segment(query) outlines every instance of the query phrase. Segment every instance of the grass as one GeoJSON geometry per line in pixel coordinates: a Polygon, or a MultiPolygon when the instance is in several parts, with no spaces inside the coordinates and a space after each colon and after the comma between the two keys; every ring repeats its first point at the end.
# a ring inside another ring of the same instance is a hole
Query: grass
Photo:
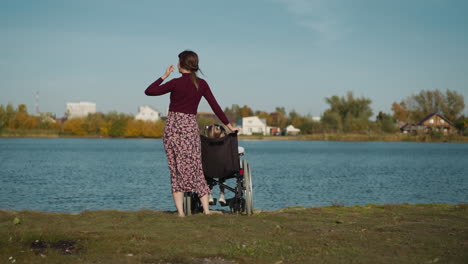
{"type": "Polygon", "coordinates": [[[347,207],[339,205],[311,208],[294,207],[273,211],[256,212],[253,216],[219,214],[207,216],[201,214],[179,219],[174,213],[145,210],[129,212],[111,210],[101,211],[87,211],[77,214],[49,213],[26,211],[0,211],[0,263],[52,263],[279,263],[468,263],[468,204],[444,205],[431,204],[405,205],[375,205],[347,207]],[[21,220],[20,224],[13,224],[15,217],[21,220]]]}

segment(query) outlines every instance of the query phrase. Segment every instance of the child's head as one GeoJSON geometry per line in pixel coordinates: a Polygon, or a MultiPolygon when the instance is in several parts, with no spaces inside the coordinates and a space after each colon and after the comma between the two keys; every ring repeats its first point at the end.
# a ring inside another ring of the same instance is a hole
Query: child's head
{"type": "Polygon", "coordinates": [[[205,127],[205,133],[207,137],[212,138],[220,138],[226,135],[224,128],[221,126],[216,124],[212,124],[205,127]]]}

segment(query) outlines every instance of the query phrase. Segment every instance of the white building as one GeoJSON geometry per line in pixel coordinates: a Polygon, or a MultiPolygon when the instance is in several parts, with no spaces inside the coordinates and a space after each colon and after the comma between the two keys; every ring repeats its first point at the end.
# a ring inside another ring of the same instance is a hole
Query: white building
{"type": "Polygon", "coordinates": [[[292,125],[290,125],[286,127],[286,134],[289,135],[298,135],[300,133],[300,129],[296,128],[292,125]]]}
{"type": "Polygon", "coordinates": [[[268,131],[266,123],[266,119],[261,119],[257,116],[252,116],[250,117],[246,117],[242,118],[241,124],[241,131],[240,129],[241,134],[247,135],[251,135],[255,133],[258,134],[267,135],[268,131]]]}
{"type": "Polygon", "coordinates": [[[143,106],[139,106],[137,115],[135,117],[136,120],[152,121],[156,121],[160,119],[160,113],[151,107],[146,105],[141,105],[143,106]]]}
{"type": "Polygon", "coordinates": [[[68,118],[81,117],[85,117],[89,114],[97,113],[96,112],[96,104],[91,102],[75,102],[71,103],[67,103],[66,106],[66,114],[68,118]]]}

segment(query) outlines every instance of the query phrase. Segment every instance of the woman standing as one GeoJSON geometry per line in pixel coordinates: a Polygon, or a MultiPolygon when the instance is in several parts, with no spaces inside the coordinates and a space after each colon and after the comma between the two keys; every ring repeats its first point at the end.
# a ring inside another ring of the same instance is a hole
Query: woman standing
{"type": "Polygon", "coordinates": [[[209,214],[209,208],[208,195],[210,191],[204,177],[201,161],[201,146],[198,126],[196,116],[198,106],[202,96],[206,99],[214,112],[224,125],[226,125],[230,130],[234,130],[226,116],[218,104],[205,80],[198,78],[196,74],[199,70],[198,61],[198,57],[195,52],[186,50],[179,54],[178,70],[183,75],[179,78],[175,78],[164,84],[161,83],[174,71],[174,66],[170,65],[166,70],[165,74],[153,83],[145,90],[145,94],[149,96],[156,96],[165,94],[170,92],[170,102],[169,111],[166,122],[163,141],[167,156],[167,160],[171,175],[172,194],[179,216],[184,216],[183,205],[183,192],[195,192],[200,198],[205,214],[209,214]]]}

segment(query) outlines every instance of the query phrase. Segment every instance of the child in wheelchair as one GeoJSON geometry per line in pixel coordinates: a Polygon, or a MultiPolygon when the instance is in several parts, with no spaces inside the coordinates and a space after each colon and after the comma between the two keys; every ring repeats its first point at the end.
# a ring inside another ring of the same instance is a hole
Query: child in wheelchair
{"type": "MultiPolygon", "coordinates": [[[[223,137],[227,135],[225,129],[221,126],[217,124],[213,124],[211,125],[207,125],[205,128],[205,136],[209,138],[219,138],[223,137]]],[[[223,185],[219,185],[220,192],[218,202],[223,206],[226,204],[225,195],[224,193],[225,189],[223,185]]],[[[212,188],[209,194],[209,204],[214,206],[215,202],[213,198],[213,191],[212,188]]],[[[218,182],[224,184],[226,179],[220,178],[218,182]]]]}
{"type": "MultiPolygon", "coordinates": [[[[215,185],[220,185],[220,206],[229,206],[231,213],[244,213],[250,216],[253,212],[253,204],[251,172],[248,162],[244,159],[239,158],[245,154],[243,147],[238,147],[237,132],[227,133],[222,126],[216,124],[205,127],[204,133],[200,135],[203,172],[210,191],[209,195],[215,205],[216,199],[212,198],[213,189],[215,185]],[[232,192],[234,196],[228,199],[224,197],[224,190],[232,192]],[[228,179],[232,179],[234,186],[225,184],[228,179]]],[[[200,200],[196,194],[192,192],[186,192],[184,195],[183,205],[185,214],[189,215],[203,211],[200,200]]]]}

